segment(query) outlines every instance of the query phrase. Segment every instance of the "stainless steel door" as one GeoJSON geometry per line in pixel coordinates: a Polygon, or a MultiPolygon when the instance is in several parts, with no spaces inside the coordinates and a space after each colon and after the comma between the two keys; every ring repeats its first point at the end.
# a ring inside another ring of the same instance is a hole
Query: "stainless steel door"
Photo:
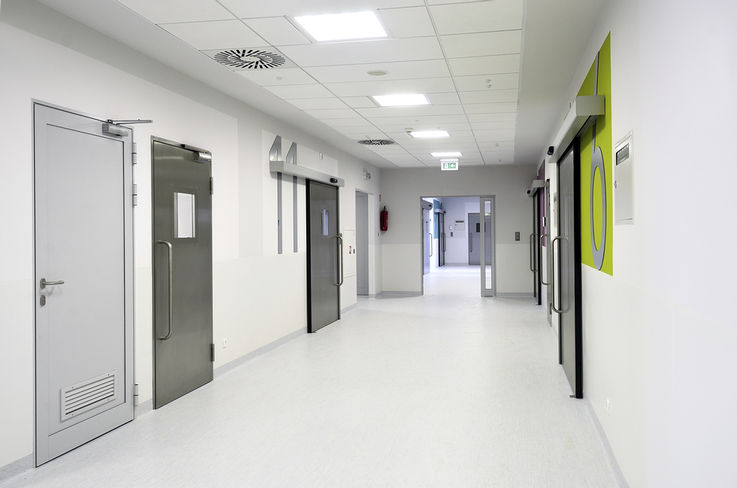
{"type": "Polygon", "coordinates": [[[582,360],[582,339],[580,301],[580,244],[578,238],[579,213],[580,211],[578,193],[579,184],[578,177],[577,145],[576,144],[558,164],[558,219],[558,236],[553,239],[552,246],[558,269],[557,298],[552,307],[560,316],[559,342],[560,360],[575,396],[581,399],[583,395],[582,360]]]}
{"type": "Polygon", "coordinates": [[[427,274],[430,272],[431,260],[433,252],[433,243],[432,230],[430,218],[430,210],[424,207],[423,212],[423,274],[427,274]]]}
{"type": "Polygon", "coordinates": [[[212,272],[212,233],[211,168],[209,152],[154,138],[152,144],[153,227],[152,236],[154,305],[153,309],[154,375],[154,408],[158,408],[211,381],[213,377],[212,272]]]}
{"type": "Polygon", "coordinates": [[[308,297],[307,302],[308,324],[308,332],[312,333],[340,319],[340,287],[343,282],[343,240],[338,228],[339,219],[338,210],[338,188],[330,185],[308,180],[307,185],[307,210],[308,214],[307,225],[308,238],[307,257],[307,281],[308,297]]]}
{"type": "Polygon", "coordinates": [[[445,211],[435,213],[437,221],[438,233],[438,247],[437,251],[438,261],[438,267],[441,267],[445,265],[445,256],[446,242],[445,225],[444,221],[445,211]]]}
{"type": "Polygon", "coordinates": [[[480,265],[480,240],[481,230],[479,213],[469,213],[467,218],[468,226],[468,265],[480,265]]]}
{"type": "Polygon", "coordinates": [[[35,103],[34,110],[35,266],[36,429],[35,448],[36,465],[42,464],[132,419],[134,415],[133,392],[133,304],[132,215],[132,131],[120,128],[121,135],[106,134],[104,123],[95,119],[35,103]]]}
{"type": "Polygon", "coordinates": [[[540,243],[540,209],[541,191],[537,191],[532,199],[533,209],[533,227],[532,232],[529,237],[530,269],[533,275],[533,296],[536,304],[541,306],[541,268],[540,264],[541,260],[540,243]]]}

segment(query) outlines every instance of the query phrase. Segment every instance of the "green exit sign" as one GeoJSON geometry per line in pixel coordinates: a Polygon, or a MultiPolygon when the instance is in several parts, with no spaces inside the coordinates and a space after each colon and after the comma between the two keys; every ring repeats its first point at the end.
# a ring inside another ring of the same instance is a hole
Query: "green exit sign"
{"type": "Polygon", "coordinates": [[[458,169],[458,161],[441,161],[441,170],[444,171],[457,171],[458,169]]]}

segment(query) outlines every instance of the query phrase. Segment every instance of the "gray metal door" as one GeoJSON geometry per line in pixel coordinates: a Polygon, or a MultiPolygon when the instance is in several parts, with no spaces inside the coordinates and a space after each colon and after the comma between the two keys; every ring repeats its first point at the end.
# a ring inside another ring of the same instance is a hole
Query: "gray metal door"
{"type": "Polygon", "coordinates": [[[368,194],[357,191],[356,194],[356,246],[355,250],[356,258],[357,294],[363,296],[369,295],[369,257],[368,253],[369,249],[368,212],[368,194]]]}
{"type": "Polygon", "coordinates": [[[438,248],[437,252],[438,258],[438,267],[441,267],[445,265],[446,239],[444,217],[446,212],[443,211],[435,213],[437,221],[438,235],[438,248]]]}
{"type": "Polygon", "coordinates": [[[342,234],[338,232],[339,217],[338,212],[338,187],[308,180],[307,185],[307,230],[308,234],[307,253],[307,294],[308,332],[312,333],[340,319],[340,287],[343,282],[343,264],[342,259],[343,243],[342,234]]]}
{"type": "Polygon", "coordinates": [[[468,226],[468,265],[480,265],[480,237],[481,233],[479,213],[469,213],[467,218],[468,226]]]}
{"type": "Polygon", "coordinates": [[[547,315],[548,323],[552,325],[552,307],[554,291],[554,278],[553,261],[551,241],[549,234],[549,230],[551,227],[550,220],[552,217],[550,202],[550,180],[547,178],[545,189],[545,208],[546,222],[545,233],[541,238],[541,245],[544,249],[546,261],[545,272],[545,277],[541,277],[542,284],[546,286],[547,315]]]}
{"type": "Polygon", "coordinates": [[[212,244],[211,157],[209,152],[160,139],[154,138],[152,142],[153,238],[152,246],[153,260],[153,276],[154,408],[158,408],[211,381],[213,377],[212,272],[212,244]]]}
{"type": "MultiPolygon", "coordinates": [[[[431,258],[433,254],[433,240],[430,216],[430,208],[423,207],[423,274],[427,274],[430,272],[431,262],[431,258]]],[[[426,201],[422,203],[425,205],[426,201]]]]}
{"type": "Polygon", "coordinates": [[[578,172],[578,164],[576,156],[578,150],[577,143],[558,164],[558,236],[553,239],[552,246],[558,269],[557,298],[552,307],[560,315],[559,345],[559,360],[563,367],[575,396],[581,399],[583,395],[582,360],[582,343],[580,305],[580,245],[577,232],[579,219],[578,172]]]}
{"type": "Polygon", "coordinates": [[[36,465],[42,464],[134,418],[133,389],[133,304],[132,205],[132,132],[116,125],[111,133],[109,126],[100,120],[39,104],[34,104],[35,266],[35,356],[36,360],[35,411],[36,418],[35,457],[36,465]]]}

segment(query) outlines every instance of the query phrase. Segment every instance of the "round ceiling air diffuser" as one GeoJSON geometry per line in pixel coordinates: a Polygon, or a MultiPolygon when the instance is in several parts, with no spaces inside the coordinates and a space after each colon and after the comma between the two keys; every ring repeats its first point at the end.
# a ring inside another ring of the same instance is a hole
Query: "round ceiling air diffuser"
{"type": "Polygon", "coordinates": [[[366,140],[362,140],[358,141],[359,144],[375,146],[381,146],[395,144],[395,141],[386,139],[364,139],[366,140]]]}
{"type": "Polygon", "coordinates": [[[276,53],[255,49],[232,49],[219,52],[213,56],[215,60],[224,65],[234,68],[253,70],[271,69],[280,67],[285,64],[286,60],[282,55],[276,53]]]}

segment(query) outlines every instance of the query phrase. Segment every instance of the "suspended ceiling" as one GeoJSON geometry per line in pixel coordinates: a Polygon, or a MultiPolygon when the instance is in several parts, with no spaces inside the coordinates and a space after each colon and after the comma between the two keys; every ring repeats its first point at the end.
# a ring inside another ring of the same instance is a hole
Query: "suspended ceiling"
{"type": "Polygon", "coordinates": [[[446,0],[47,0],[41,2],[154,58],[180,69],[184,59],[192,69],[183,71],[274,116],[291,121],[311,133],[375,165],[386,167],[439,167],[438,160],[429,154],[435,151],[461,151],[461,165],[536,164],[565,102],[564,93],[602,0],[566,0],[559,3],[542,0],[497,0],[469,2],[446,0]],[[316,42],[297,26],[294,16],[334,12],[374,10],[389,34],[386,39],[333,42],[316,42]],[[221,50],[256,48],[284,55],[286,62],[279,68],[253,71],[228,68],[212,59],[213,54],[221,50]],[[409,92],[426,94],[431,104],[417,107],[379,107],[370,96],[409,92]],[[449,139],[417,140],[406,134],[409,130],[444,129],[450,133],[449,139]],[[566,30],[544,22],[554,12],[574,21],[566,30]],[[395,145],[363,147],[355,141],[366,139],[393,139],[395,145]],[[534,64],[549,66],[552,58],[562,73],[538,70],[534,64]],[[557,42],[569,48],[565,52],[553,45],[557,42]]]}

